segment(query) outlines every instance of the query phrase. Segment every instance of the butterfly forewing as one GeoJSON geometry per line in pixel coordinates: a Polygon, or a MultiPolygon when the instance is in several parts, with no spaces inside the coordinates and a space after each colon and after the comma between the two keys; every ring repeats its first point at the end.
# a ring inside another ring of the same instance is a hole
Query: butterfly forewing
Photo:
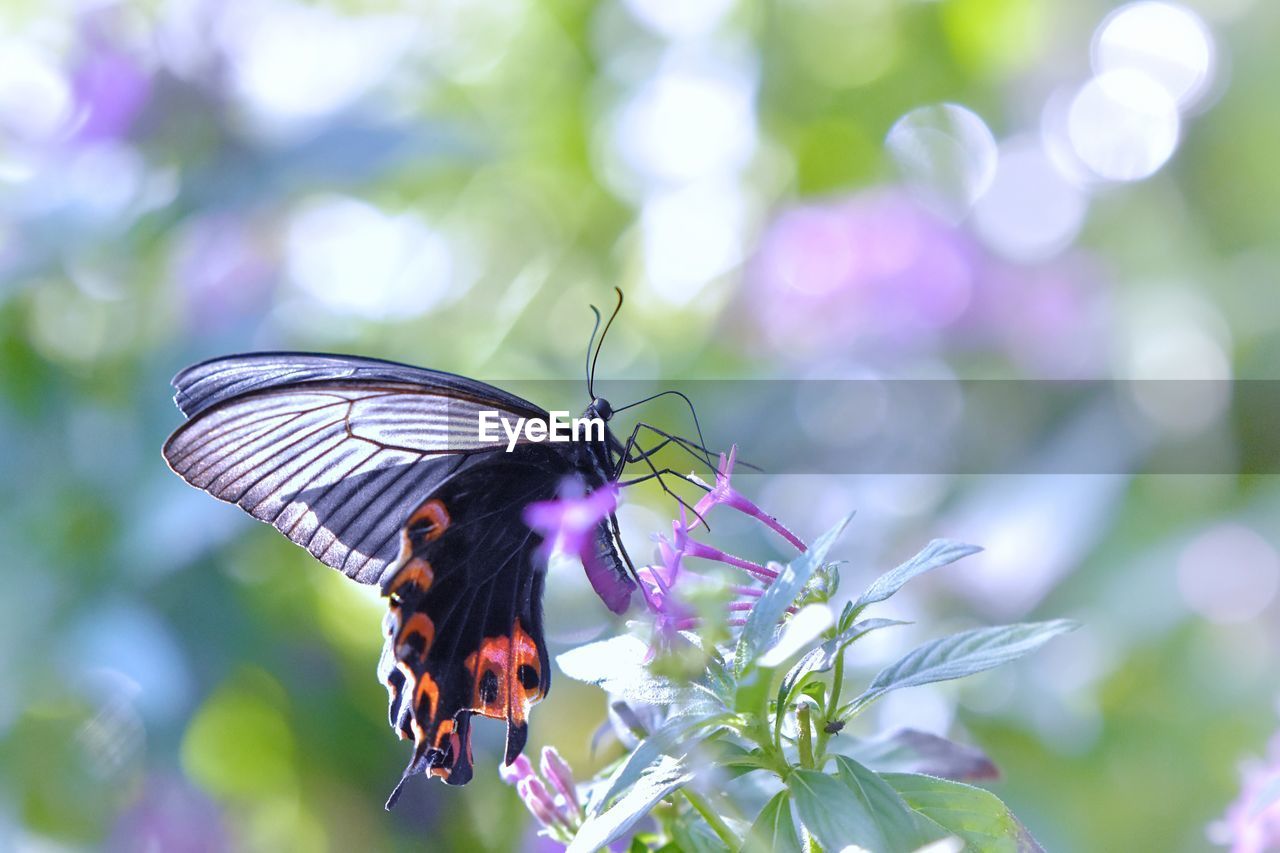
{"type": "Polygon", "coordinates": [[[540,408],[517,396],[482,382],[453,374],[376,359],[351,356],[288,352],[269,352],[216,358],[186,368],[174,378],[175,402],[183,413],[190,417],[218,403],[262,389],[287,387],[325,381],[370,385],[377,384],[401,384],[453,398],[466,398],[491,403],[493,408],[528,415],[543,415],[540,408]]]}
{"type": "Polygon", "coordinates": [[[536,406],[480,383],[445,374],[354,358],[349,365],[333,357],[275,354],[224,359],[187,369],[175,379],[179,404],[192,416],[167,442],[163,452],[172,469],[190,483],[272,525],[326,564],[363,583],[374,583],[398,553],[398,533],[405,518],[457,463],[455,457],[498,449],[503,443],[480,441],[479,413],[487,409],[509,417],[546,417],[536,406]],[[418,377],[422,384],[408,384],[408,377],[418,377]]]}

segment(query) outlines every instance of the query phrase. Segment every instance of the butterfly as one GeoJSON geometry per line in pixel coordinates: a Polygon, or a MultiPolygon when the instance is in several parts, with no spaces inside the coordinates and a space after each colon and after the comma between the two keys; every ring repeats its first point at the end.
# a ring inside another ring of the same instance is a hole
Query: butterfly
{"type": "MultiPolygon", "coordinates": [[[[705,460],[706,446],[639,423],[625,444],[607,426],[616,410],[594,391],[594,359],[588,344],[588,405],[583,417],[604,425],[569,442],[545,443],[484,434],[481,418],[548,420],[548,411],[494,386],[453,374],[364,357],[285,352],[233,355],[199,363],[176,374],[174,400],[187,419],[164,444],[163,455],[171,469],[191,484],[273,526],[326,565],[363,584],[377,584],[388,603],[378,675],[389,692],[389,723],[401,739],[412,740],[414,754],[386,804],[391,809],[409,777],[426,772],[452,785],[466,784],[473,776],[470,725],[474,715],[506,721],[505,764],[513,763],[526,745],[530,709],[550,688],[550,667],[543,627],[542,601],[548,554],[541,537],[522,519],[526,506],[555,499],[564,482],[574,481],[588,493],[675,473],[658,469],[636,443],[645,428],[705,460]],[[627,464],[646,461],[650,472],[627,482],[620,479],[627,464]]],[[[637,582],[637,573],[623,546],[616,515],[611,511],[596,524],[593,539],[605,580],[592,579],[610,610],[624,612],[637,582]]]]}

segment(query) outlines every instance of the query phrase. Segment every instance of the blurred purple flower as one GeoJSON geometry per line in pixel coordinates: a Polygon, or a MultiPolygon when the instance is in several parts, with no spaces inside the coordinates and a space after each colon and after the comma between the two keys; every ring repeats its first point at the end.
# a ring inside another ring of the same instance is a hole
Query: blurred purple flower
{"type": "Polygon", "coordinates": [[[1224,817],[1209,827],[1209,836],[1214,843],[1230,847],[1233,853],[1261,853],[1280,849],[1280,733],[1270,741],[1268,761],[1252,760],[1241,765],[1242,782],[1239,796],[1228,808],[1224,817]]]}
{"type": "Polygon", "coordinates": [[[150,99],[152,87],[151,78],[145,69],[133,58],[113,48],[99,45],[92,47],[72,73],[72,86],[81,121],[74,136],[83,143],[125,138],[150,99]]]}
{"type": "Polygon", "coordinates": [[[1088,257],[1078,253],[1063,256],[1046,266],[1029,268],[993,261],[985,267],[970,311],[958,328],[958,343],[972,347],[999,347],[1032,375],[1053,378],[1087,378],[1102,375],[1108,366],[1108,349],[1098,342],[1108,340],[1111,311],[1103,271],[1088,257]]]}
{"type": "Polygon", "coordinates": [[[565,808],[574,812],[580,818],[585,814],[578,800],[576,784],[570,767],[559,755],[553,747],[548,746],[543,748],[541,755],[540,770],[542,775],[563,800],[565,808]]]}
{"type": "Polygon", "coordinates": [[[840,201],[801,206],[782,213],[768,229],[753,267],[751,301],[757,320],[776,346],[792,348],[797,340],[822,349],[836,343],[848,345],[877,342],[914,343],[957,321],[970,304],[979,253],[971,238],[923,209],[907,195],[894,191],[875,191],[840,201]]]}
{"type": "Polygon", "coordinates": [[[557,810],[554,801],[542,780],[535,776],[522,778],[517,784],[517,790],[522,800],[533,815],[540,823],[549,828],[559,825],[566,825],[563,817],[557,810]]]}
{"type": "Polygon", "coordinates": [[[581,478],[567,478],[562,484],[559,498],[531,504],[524,511],[524,522],[544,537],[543,550],[546,554],[557,552],[578,557],[594,590],[613,613],[624,613],[629,604],[632,586],[625,578],[620,577],[603,560],[600,551],[603,544],[597,539],[598,525],[615,511],[618,503],[618,486],[610,482],[587,495],[581,478]]]}
{"type": "Polygon", "coordinates": [[[177,853],[215,853],[232,849],[219,812],[213,801],[184,780],[165,777],[154,777],[148,780],[138,800],[118,817],[105,849],[122,851],[161,850],[177,853]]]}
{"type": "Polygon", "coordinates": [[[499,770],[500,778],[508,784],[516,785],[523,779],[536,775],[531,763],[526,755],[521,754],[509,765],[500,765],[499,770]]]}
{"type": "Polygon", "coordinates": [[[215,334],[239,318],[259,316],[269,295],[274,277],[274,265],[255,239],[250,223],[228,215],[212,215],[194,219],[186,224],[176,242],[170,262],[170,274],[179,286],[184,296],[188,327],[201,334],[215,334]]]}
{"type": "Polygon", "coordinates": [[[947,224],[899,189],[877,189],[842,199],[800,205],[781,212],[766,231],[750,269],[747,303],[756,323],[775,350],[792,354],[819,353],[828,358],[834,351],[882,351],[893,348],[930,349],[940,345],[1002,351],[1039,376],[1070,377],[1095,375],[1102,368],[1109,315],[1103,289],[1095,284],[1102,274],[1077,253],[1040,266],[1013,265],[990,256],[964,227],[947,224]]]}

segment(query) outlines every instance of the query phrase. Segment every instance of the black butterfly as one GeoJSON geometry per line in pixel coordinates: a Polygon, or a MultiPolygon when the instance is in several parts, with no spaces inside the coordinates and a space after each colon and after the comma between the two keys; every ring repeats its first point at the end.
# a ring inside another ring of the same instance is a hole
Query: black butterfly
{"type": "MultiPolygon", "coordinates": [[[[271,524],[322,562],[361,583],[378,584],[390,604],[378,674],[390,693],[390,723],[401,738],[414,740],[413,757],[387,803],[390,809],[409,776],[426,771],[455,786],[471,779],[470,719],[475,714],[507,721],[505,763],[510,764],[525,748],[529,708],[548,693],[551,673],[542,628],[542,594],[547,562],[540,538],[521,518],[529,503],[553,499],[565,477],[578,477],[590,492],[612,482],[627,485],[673,472],[655,467],[649,455],[671,442],[706,460],[705,446],[640,423],[624,445],[606,425],[603,438],[563,443],[521,443],[508,453],[505,436],[496,443],[482,441],[477,426],[480,411],[496,411],[504,418],[548,418],[548,411],[498,388],[456,375],[369,358],[282,352],[229,356],[194,365],[174,377],[175,402],[188,419],[165,443],[163,457],[189,483],[271,524]],[[659,447],[639,452],[635,441],[643,428],[665,437],[659,447]],[[627,483],[618,482],[627,463],[646,461],[650,472],[627,483]]],[[[596,548],[617,593],[608,597],[617,612],[625,611],[637,574],[622,545],[616,517],[611,514],[595,530],[596,548]]],[[[608,422],[615,410],[593,391],[594,358],[587,372],[591,402],[583,416],[608,422]]]]}

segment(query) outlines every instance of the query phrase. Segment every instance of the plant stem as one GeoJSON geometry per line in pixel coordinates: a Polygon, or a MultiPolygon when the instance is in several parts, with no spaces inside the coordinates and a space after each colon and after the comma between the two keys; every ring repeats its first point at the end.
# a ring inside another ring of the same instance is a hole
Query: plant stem
{"type": "Polygon", "coordinates": [[[814,768],[814,758],[811,739],[810,716],[810,708],[806,703],[799,707],[797,712],[798,728],[798,743],[801,766],[810,769],[814,768]]]}
{"type": "Polygon", "coordinates": [[[732,850],[739,850],[743,843],[701,795],[687,788],[682,788],[680,791],[690,804],[704,819],[719,838],[732,850]]]}
{"type": "Polygon", "coordinates": [[[843,685],[844,665],[844,654],[842,649],[835,659],[831,693],[826,705],[823,724],[818,734],[817,756],[819,769],[825,761],[826,748],[830,735],[826,728],[837,716],[835,710],[839,708],[839,700],[843,685]]]}
{"type": "Polygon", "coordinates": [[[838,707],[842,688],[844,669],[844,653],[842,649],[837,656],[834,666],[831,697],[828,703],[828,707],[838,707]]]}

